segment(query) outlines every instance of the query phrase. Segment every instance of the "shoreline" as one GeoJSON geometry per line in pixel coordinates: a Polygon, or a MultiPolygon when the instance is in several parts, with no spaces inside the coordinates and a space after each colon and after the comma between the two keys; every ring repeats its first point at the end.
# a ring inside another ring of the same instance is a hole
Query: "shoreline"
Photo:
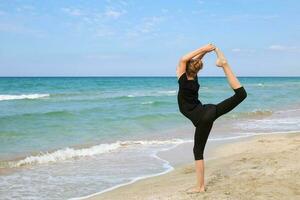
{"type": "MultiPolygon", "coordinates": [[[[174,160],[168,156],[164,156],[164,152],[167,152],[174,149],[178,148],[178,146],[187,145],[193,144],[193,139],[181,138],[171,138],[173,139],[157,140],[153,139],[147,140],[118,140],[114,142],[108,143],[90,143],[73,145],[60,148],[54,148],[50,150],[32,152],[26,155],[19,155],[5,159],[1,160],[0,161],[3,165],[4,162],[8,166],[0,166],[0,170],[9,169],[17,169],[31,164],[36,165],[44,164],[37,161],[34,161],[18,165],[19,166],[9,166],[12,164],[17,164],[30,158],[38,159],[42,157],[54,154],[58,152],[63,152],[70,149],[74,151],[79,151],[88,149],[96,147],[103,145],[110,145],[112,146],[118,144],[119,146],[112,148],[112,150],[120,148],[124,146],[131,145],[135,145],[142,142],[161,142],[174,143],[175,146],[165,149],[160,150],[155,153],[160,155],[158,156],[153,155],[158,159],[165,157],[165,159],[160,159],[164,161],[174,160]]],[[[242,133],[245,135],[239,135],[227,137],[213,138],[209,138],[207,142],[206,148],[205,150],[206,154],[210,154],[211,149],[211,145],[217,146],[228,143],[232,143],[232,141],[241,141],[244,139],[250,138],[257,135],[280,134],[296,133],[300,131],[277,131],[279,132],[261,133],[256,133],[248,134],[242,133]]],[[[106,152],[98,152],[97,154],[108,153],[106,152]]],[[[69,159],[67,158],[65,159],[57,160],[62,161],[69,159]]],[[[188,152],[189,155],[193,152],[188,152]]],[[[50,164],[53,161],[49,161],[50,164]]],[[[80,157],[85,157],[84,155],[80,157]]]]}
{"type": "MultiPolygon", "coordinates": [[[[130,189],[131,191],[142,186],[139,185],[152,183],[157,182],[158,185],[160,179],[164,179],[169,176],[173,178],[174,175],[178,175],[179,172],[185,171],[189,171],[191,174],[194,170],[194,164],[190,162],[181,163],[173,164],[172,160],[167,160],[168,156],[168,151],[173,151],[179,148],[186,144],[179,144],[174,147],[168,150],[164,151],[160,151],[155,154],[159,159],[164,160],[167,165],[169,165],[169,169],[163,172],[151,175],[142,176],[134,179],[132,181],[112,187],[102,191],[87,196],[72,198],[70,199],[103,199],[107,198],[118,199],[121,193],[126,192],[130,193],[130,189]]],[[[296,137],[300,138],[300,131],[294,131],[292,132],[285,132],[269,133],[244,137],[237,139],[232,139],[228,142],[223,142],[220,144],[215,145],[213,149],[206,150],[205,154],[209,154],[206,160],[206,165],[211,165],[220,162],[221,158],[226,157],[234,157],[240,153],[240,151],[234,153],[230,152],[224,153],[224,149],[233,148],[236,146],[243,146],[243,144],[252,143],[261,139],[270,140],[278,138],[289,138],[296,137]]],[[[207,146],[212,146],[211,144],[207,144],[207,146]]],[[[176,197],[173,199],[182,199],[176,197]]],[[[209,174],[209,168],[208,171],[209,174]]]]}

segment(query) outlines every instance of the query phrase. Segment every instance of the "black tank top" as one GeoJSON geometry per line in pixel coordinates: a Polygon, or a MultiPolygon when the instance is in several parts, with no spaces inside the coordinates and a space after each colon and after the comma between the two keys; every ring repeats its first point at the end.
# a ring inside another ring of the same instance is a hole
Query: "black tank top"
{"type": "Polygon", "coordinates": [[[198,98],[198,93],[200,86],[198,82],[198,79],[197,74],[194,80],[188,80],[187,77],[186,73],[183,73],[178,80],[179,86],[178,97],[178,103],[180,112],[189,119],[190,119],[196,128],[200,121],[209,121],[206,119],[211,117],[209,116],[215,116],[216,112],[216,106],[213,104],[202,104],[200,100],[198,98]]]}
{"type": "Polygon", "coordinates": [[[190,111],[194,110],[199,104],[202,105],[198,98],[198,93],[200,86],[199,84],[197,74],[196,77],[195,76],[194,80],[189,80],[188,81],[187,76],[185,71],[180,77],[178,80],[179,85],[178,98],[178,103],[180,111],[185,115],[188,115],[190,111]]]}

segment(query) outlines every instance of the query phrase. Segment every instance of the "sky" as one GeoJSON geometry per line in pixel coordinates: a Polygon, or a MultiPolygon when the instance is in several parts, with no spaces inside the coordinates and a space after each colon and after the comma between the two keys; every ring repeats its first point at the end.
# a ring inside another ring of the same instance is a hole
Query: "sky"
{"type": "MultiPolygon", "coordinates": [[[[40,1],[20,0],[0,0],[0,76],[176,76],[176,67],[180,57],[208,43],[213,43],[223,51],[229,62],[236,76],[300,76],[300,0],[294,0],[176,0],[63,0],[40,1]]],[[[216,55],[212,52],[204,56],[204,68],[200,73],[204,76],[224,76],[223,71],[215,66],[216,55]]]]}

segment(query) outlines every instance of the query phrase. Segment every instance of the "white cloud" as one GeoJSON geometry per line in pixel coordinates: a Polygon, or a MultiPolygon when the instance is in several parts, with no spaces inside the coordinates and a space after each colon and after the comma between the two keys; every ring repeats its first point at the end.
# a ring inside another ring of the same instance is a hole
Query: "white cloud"
{"type": "Polygon", "coordinates": [[[162,21],[163,21],[163,17],[160,17],[155,16],[148,18],[144,18],[143,22],[140,28],[140,31],[144,33],[148,33],[149,32],[154,31],[155,27],[162,21]]]}
{"type": "Polygon", "coordinates": [[[202,0],[196,0],[197,3],[202,4],[205,2],[202,0]]]}
{"type": "Polygon", "coordinates": [[[105,1],[109,4],[116,4],[114,5],[119,4],[117,5],[127,6],[129,2],[124,0],[107,0],[105,1]]]}
{"type": "Polygon", "coordinates": [[[128,4],[126,1],[121,0],[120,2],[119,0],[119,3],[125,6],[128,4]]]}
{"type": "Polygon", "coordinates": [[[234,48],[230,50],[235,53],[240,53],[246,55],[253,55],[254,52],[255,54],[256,50],[254,49],[244,49],[238,48],[234,48]]]}
{"type": "Polygon", "coordinates": [[[122,15],[126,13],[127,13],[127,11],[123,9],[120,11],[117,10],[111,7],[107,7],[106,9],[107,10],[103,12],[92,10],[94,11],[88,10],[84,10],[76,8],[62,8],[61,10],[65,13],[71,16],[82,17],[83,17],[83,20],[91,22],[92,21],[101,21],[100,19],[104,18],[105,17],[111,19],[117,19],[122,15]]]}
{"type": "Polygon", "coordinates": [[[162,14],[163,13],[165,13],[169,12],[169,10],[165,8],[161,9],[162,14]]]}
{"type": "Polygon", "coordinates": [[[105,12],[102,13],[103,15],[104,16],[111,19],[117,19],[121,17],[123,15],[127,13],[127,10],[124,8],[127,7],[129,2],[124,0],[106,0],[107,4],[106,7],[105,12]]]}
{"type": "Polygon", "coordinates": [[[75,8],[62,8],[61,10],[68,15],[74,17],[76,17],[77,20],[73,22],[70,22],[70,26],[78,32],[86,33],[89,32],[92,36],[99,37],[107,37],[111,36],[116,35],[116,31],[112,25],[111,24],[111,20],[115,20],[119,18],[121,18],[119,17],[127,12],[123,8],[120,12],[112,7],[106,7],[106,11],[100,11],[95,9],[91,10],[87,10],[75,8]]]}
{"type": "Polygon", "coordinates": [[[134,26],[130,26],[130,27],[126,32],[126,36],[130,38],[133,38],[138,39],[137,37],[141,37],[139,39],[143,39],[141,40],[147,39],[154,38],[160,35],[159,31],[160,29],[160,24],[164,21],[166,20],[166,16],[152,16],[150,17],[146,17],[142,18],[140,22],[139,22],[134,26]]]}
{"type": "Polygon", "coordinates": [[[75,16],[83,16],[84,14],[85,13],[81,10],[76,8],[62,8],[62,11],[68,14],[68,15],[75,16]]]}
{"type": "Polygon", "coordinates": [[[99,60],[106,60],[115,59],[119,59],[125,56],[118,54],[106,54],[100,53],[98,54],[93,54],[84,56],[88,59],[99,60]]]}
{"type": "MultiPolygon", "coordinates": [[[[104,10],[96,7],[92,8],[78,7],[67,7],[61,8],[61,11],[69,16],[76,17],[76,21],[68,21],[68,28],[71,28],[80,34],[89,34],[93,37],[107,37],[114,36],[121,37],[125,34],[117,34],[120,30],[116,23],[121,23],[121,26],[124,21],[118,21],[112,25],[112,20],[117,20],[123,17],[128,11],[125,9],[129,2],[122,0],[106,0],[104,7],[104,10]]],[[[129,23],[128,21],[124,23],[129,23]]]]}
{"type": "Polygon", "coordinates": [[[276,44],[269,46],[268,49],[278,51],[284,51],[293,50],[297,50],[297,47],[293,46],[287,46],[276,44]]]}
{"type": "Polygon", "coordinates": [[[94,32],[96,33],[94,35],[97,37],[106,37],[115,35],[115,32],[107,27],[104,26],[102,27],[97,28],[94,32]]]}
{"type": "Polygon", "coordinates": [[[117,19],[122,15],[126,13],[126,12],[125,10],[119,11],[115,10],[111,8],[108,8],[104,13],[105,16],[110,18],[117,19]]]}
{"type": "Polygon", "coordinates": [[[32,29],[29,28],[22,25],[15,24],[9,23],[0,23],[0,32],[5,32],[18,34],[22,34],[29,35],[37,37],[43,37],[45,36],[44,32],[38,30],[32,29]]]}
{"type": "Polygon", "coordinates": [[[269,49],[274,50],[286,50],[286,47],[281,45],[271,45],[269,48],[269,49]]]}
{"type": "Polygon", "coordinates": [[[280,16],[278,15],[274,15],[256,14],[250,14],[244,13],[246,14],[231,15],[225,16],[227,17],[222,17],[219,15],[215,15],[214,18],[215,16],[214,20],[221,21],[231,22],[236,21],[270,21],[278,18],[280,16]]]}
{"type": "Polygon", "coordinates": [[[231,50],[234,52],[240,52],[242,50],[239,48],[235,48],[231,50]]]}
{"type": "Polygon", "coordinates": [[[19,12],[21,12],[26,11],[24,12],[29,11],[34,11],[35,9],[35,7],[31,5],[25,5],[18,7],[15,9],[19,12]]]}
{"type": "Polygon", "coordinates": [[[23,14],[24,15],[36,15],[38,14],[37,10],[34,6],[30,5],[21,5],[23,6],[16,7],[16,11],[19,13],[23,14]]]}

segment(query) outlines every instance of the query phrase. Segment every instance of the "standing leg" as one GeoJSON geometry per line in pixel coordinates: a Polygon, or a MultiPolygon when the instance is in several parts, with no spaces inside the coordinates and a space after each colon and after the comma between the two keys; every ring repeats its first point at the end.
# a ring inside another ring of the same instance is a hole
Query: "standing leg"
{"type": "Polygon", "coordinates": [[[206,143],[210,132],[213,125],[213,122],[208,122],[206,123],[200,123],[196,128],[194,138],[194,145],[193,150],[195,162],[195,168],[197,181],[197,185],[189,191],[187,191],[191,193],[198,192],[203,192],[205,191],[204,172],[204,160],[203,156],[206,143]]]}
{"type": "Polygon", "coordinates": [[[224,55],[220,50],[221,49],[216,48],[215,51],[217,55],[217,60],[216,64],[218,67],[222,67],[223,70],[231,87],[234,91],[235,94],[229,98],[216,105],[216,118],[217,118],[226,113],[230,111],[243,101],[247,96],[247,94],[244,88],[240,83],[236,76],[235,76],[228,63],[224,55]]]}
{"type": "Polygon", "coordinates": [[[205,191],[204,174],[205,174],[204,171],[204,160],[202,159],[200,160],[195,160],[195,165],[196,177],[197,181],[196,186],[194,191],[199,192],[203,192],[205,191]]]}

